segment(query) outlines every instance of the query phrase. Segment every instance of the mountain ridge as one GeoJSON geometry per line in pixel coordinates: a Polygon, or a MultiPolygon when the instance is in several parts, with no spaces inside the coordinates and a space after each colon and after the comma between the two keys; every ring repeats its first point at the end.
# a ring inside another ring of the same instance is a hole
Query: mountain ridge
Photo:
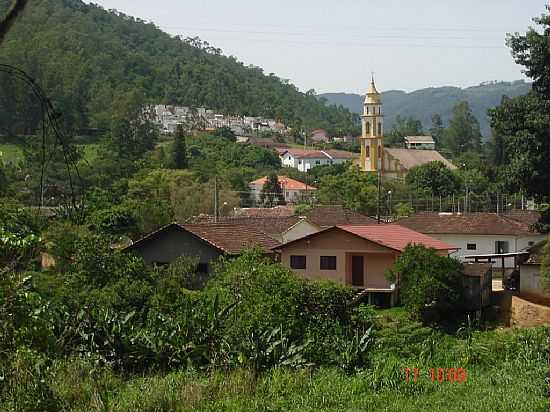
{"type": "MultiPolygon", "coordinates": [[[[386,131],[390,131],[395,121],[396,116],[407,117],[412,117],[421,121],[426,134],[431,126],[431,115],[438,113],[442,117],[443,123],[447,125],[454,105],[459,101],[464,100],[468,102],[480,124],[480,129],[485,139],[489,138],[491,133],[487,111],[500,104],[503,96],[513,97],[529,93],[532,84],[521,79],[510,82],[487,82],[464,88],[452,86],[430,87],[407,92],[400,90],[388,90],[381,93],[386,119],[386,131]]],[[[361,113],[363,96],[357,93],[323,93],[318,95],[319,98],[324,98],[328,104],[340,105],[355,113],[361,113]]]]}

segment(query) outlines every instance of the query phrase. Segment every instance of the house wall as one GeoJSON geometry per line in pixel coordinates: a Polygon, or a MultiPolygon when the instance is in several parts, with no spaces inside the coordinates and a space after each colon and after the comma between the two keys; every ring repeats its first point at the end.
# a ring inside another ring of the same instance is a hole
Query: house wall
{"type": "MultiPolygon", "coordinates": [[[[451,254],[451,256],[456,257],[463,261],[473,261],[470,259],[467,260],[463,257],[467,255],[484,254],[495,254],[495,241],[508,241],[509,245],[509,252],[517,252],[529,246],[529,242],[537,242],[544,239],[544,235],[533,234],[532,236],[522,237],[499,235],[474,235],[452,234],[428,234],[431,236],[446,242],[461,249],[451,254]],[[467,250],[467,243],[476,243],[476,250],[467,250]]],[[[505,258],[505,268],[514,268],[514,257],[505,258]]],[[[501,267],[501,258],[492,263],[495,268],[501,267]]]]}
{"type": "MultiPolygon", "coordinates": [[[[313,195],[315,189],[307,189],[309,190],[301,189],[287,189],[282,187],[285,200],[288,203],[296,203],[308,198],[313,195]]],[[[261,195],[263,188],[263,184],[251,183],[249,186],[252,196],[256,202],[260,202],[261,195]]]]}
{"type": "Polygon", "coordinates": [[[291,269],[306,278],[315,279],[326,279],[351,285],[351,255],[364,255],[365,286],[369,287],[384,288],[390,289],[390,285],[384,276],[384,271],[392,265],[398,253],[390,249],[341,231],[333,231],[324,235],[302,240],[282,249],[281,258],[281,263],[290,268],[290,255],[306,255],[306,269],[302,270],[296,269],[291,269]],[[336,256],[336,270],[320,270],[320,256],[336,256]]]}
{"type": "Polygon", "coordinates": [[[535,264],[526,264],[524,265],[520,265],[520,294],[531,295],[544,298],[550,299],[550,292],[546,292],[543,288],[541,283],[540,270],[541,265],[535,264]]]}
{"type": "Polygon", "coordinates": [[[170,227],[165,230],[147,239],[129,250],[143,257],[144,261],[148,264],[158,263],[162,264],[166,263],[170,263],[180,256],[197,257],[200,263],[209,263],[217,259],[222,254],[219,250],[200,240],[190,233],[175,227],[170,227]]]}
{"type": "Polygon", "coordinates": [[[302,220],[297,223],[282,234],[282,240],[281,238],[282,243],[287,243],[292,241],[309,235],[318,232],[322,229],[306,220],[302,220]]]}

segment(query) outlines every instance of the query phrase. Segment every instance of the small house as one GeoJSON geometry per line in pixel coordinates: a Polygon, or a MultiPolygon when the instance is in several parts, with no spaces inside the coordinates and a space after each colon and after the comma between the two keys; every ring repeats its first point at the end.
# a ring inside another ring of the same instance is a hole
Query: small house
{"type": "Polygon", "coordinates": [[[396,259],[408,244],[419,244],[435,249],[442,255],[447,255],[454,246],[398,225],[342,225],[329,228],[272,248],[278,253],[281,263],[306,278],[325,279],[342,283],[366,292],[369,302],[376,302],[382,305],[394,305],[396,297],[396,285],[389,282],[384,275],[387,269],[392,267],[396,259]]]}
{"type": "Polygon", "coordinates": [[[405,136],[404,138],[406,145],[407,149],[416,149],[431,150],[435,150],[435,142],[432,136],[405,136]]]}
{"type": "MultiPolygon", "coordinates": [[[[308,200],[313,194],[316,188],[306,183],[301,182],[286,176],[277,176],[278,182],[282,190],[285,202],[288,203],[297,203],[308,200]]],[[[266,184],[268,177],[265,176],[261,178],[253,181],[249,183],[249,188],[254,199],[258,202],[261,200],[261,195],[265,184],[266,184]]]]}
{"type": "Polygon", "coordinates": [[[272,248],[277,246],[279,242],[260,230],[251,226],[232,223],[194,224],[185,224],[171,223],[133,243],[123,250],[135,253],[143,258],[146,263],[159,265],[168,264],[182,256],[197,258],[199,263],[196,271],[208,274],[211,270],[211,264],[221,256],[237,256],[247,249],[257,247],[264,251],[265,255],[273,255],[272,248]]]}
{"type": "Polygon", "coordinates": [[[503,261],[495,259],[493,263],[494,268],[503,265],[506,269],[514,268],[516,264],[515,254],[532,245],[544,239],[544,235],[532,229],[532,224],[538,220],[539,214],[528,211],[517,211],[512,213],[501,214],[480,212],[463,214],[455,213],[419,213],[413,216],[400,219],[395,223],[409,228],[457,246],[459,249],[454,256],[463,261],[470,255],[507,255],[503,261]]]}

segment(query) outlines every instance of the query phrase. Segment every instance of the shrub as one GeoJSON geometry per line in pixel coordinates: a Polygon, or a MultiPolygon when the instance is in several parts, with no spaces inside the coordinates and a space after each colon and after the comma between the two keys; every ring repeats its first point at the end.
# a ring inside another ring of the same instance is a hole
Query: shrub
{"type": "Polygon", "coordinates": [[[415,246],[409,245],[398,258],[392,268],[385,274],[390,281],[398,283],[400,290],[400,299],[413,318],[426,320],[434,313],[440,314],[444,317],[451,317],[462,308],[462,264],[456,259],[438,255],[436,249],[428,249],[422,246],[415,246]]]}

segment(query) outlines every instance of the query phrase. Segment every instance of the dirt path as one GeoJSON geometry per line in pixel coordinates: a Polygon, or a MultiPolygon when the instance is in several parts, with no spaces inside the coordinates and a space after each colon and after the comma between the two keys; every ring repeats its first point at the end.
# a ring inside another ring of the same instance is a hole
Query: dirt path
{"type": "Polygon", "coordinates": [[[511,326],[527,327],[531,326],[550,325],[550,307],[536,304],[516,296],[512,296],[511,309],[511,326]]]}

